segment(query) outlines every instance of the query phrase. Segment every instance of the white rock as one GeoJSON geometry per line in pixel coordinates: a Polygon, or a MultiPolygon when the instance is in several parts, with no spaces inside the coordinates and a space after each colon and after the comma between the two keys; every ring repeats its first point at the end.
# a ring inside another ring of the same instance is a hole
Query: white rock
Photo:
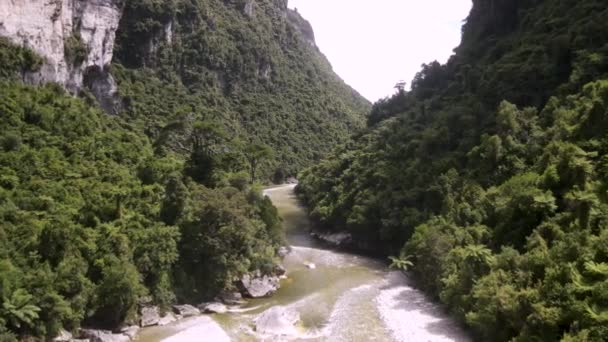
{"type": "Polygon", "coordinates": [[[115,36],[122,14],[122,0],[59,0],[13,1],[1,0],[0,5],[0,36],[5,36],[15,43],[30,48],[45,58],[46,62],[40,71],[26,76],[26,80],[34,84],[50,82],[58,83],[75,93],[82,87],[84,71],[88,68],[94,66],[103,71],[112,61],[115,36]],[[67,64],[64,46],[68,38],[77,33],[89,52],[83,63],[76,67],[67,64]]]}
{"type": "Polygon", "coordinates": [[[172,313],[168,313],[160,319],[158,323],[159,326],[165,326],[176,321],[177,321],[178,318],[172,313]]]}
{"type": "Polygon", "coordinates": [[[199,306],[199,309],[204,313],[210,313],[223,314],[227,312],[228,310],[226,306],[224,304],[220,303],[206,303],[199,306]]]}
{"type": "Polygon", "coordinates": [[[90,340],[90,342],[128,342],[131,340],[128,335],[122,334],[114,334],[110,331],[103,330],[81,329],[81,336],[90,340]]]}
{"type": "Polygon", "coordinates": [[[173,309],[175,313],[184,317],[189,317],[193,316],[200,315],[200,310],[191,305],[175,305],[174,304],[173,309]]]}
{"type": "Polygon", "coordinates": [[[143,307],[140,312],[141,313],[140,326],[143,327],[151,326],[156,325],[159,323],[160,317],[160,311],[158,307],[156,306],[149,306],[147,307],[143,307]]]}
{"type": "Polygon", "coordinates": [[[256,333],[257,332],[261,334],[278,335],[297,335],[297,330],[295,326],[300,320],[299,313],[292,308],[288,308],[281,306],[275,306],[260,314],[254,321],[256,333]]]}

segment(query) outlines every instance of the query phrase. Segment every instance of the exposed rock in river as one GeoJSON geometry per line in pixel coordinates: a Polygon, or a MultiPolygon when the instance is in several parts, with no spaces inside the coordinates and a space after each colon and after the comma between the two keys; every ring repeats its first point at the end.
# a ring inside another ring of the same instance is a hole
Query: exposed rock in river
{"type": "Polygon", "coordinates": [[[182,316],[183,317],[189,317],[193,316],[200,315],[200,310],[191,305],[175,305],[174,304],[173,309],[175,313],[182,316]]]}
{"type": "Polygon", "coordinates": [[[275,306],[261,313],[254,321],[256,333],[283,336],[297,335],[296,325],[300,320],[299,313],[294,309],[281,306],[275,306]]]}
{"type": "Polygon", "coordinates": [[[266,297],[271,295],[279,289],[280,285],[280,281],[277,276],[261,275],[258,270],[254,275],[247,274],[242,277],[237,283],[237,285],[241,291],[244,296],[254,298],[266,297]]]}
{"type": "Polygon", "coordinates": [[[216,301],[221,302],[228,305],[240,305],[245,303],[243,300],[242,294],[238,292],[230,291],[223,291],[216,297],[216,301]]]}
{"type": "Polygon", "coordinates": [[[214,314],[214,313],[219,314],[223,314],[227,312],[228,310],[226,306],[224,304],[220,303],[204,303],[199,306],[199,308],[203,313],[207,313],[214,314]]]}
{"type": "Polygon", "coordinates": [[[164,326],[174,322],[178,320],[178,316],[177,318],[173,313],[168,313],[160,319],[158,323],[159,326],[164,326]]]}
{"type": "Polygon", "coordinates": [[[80,334],[82,338],[89,339],[90,342],[128,342],[132,339],[130,337],[124,334],[114,334],[110,331],[103,330],[81,329],[80,334]]]}

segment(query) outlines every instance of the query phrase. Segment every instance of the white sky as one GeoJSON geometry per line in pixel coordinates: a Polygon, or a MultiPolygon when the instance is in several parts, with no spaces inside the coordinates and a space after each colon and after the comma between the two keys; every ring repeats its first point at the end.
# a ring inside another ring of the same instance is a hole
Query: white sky
{"type": "Polygon", "coordinates": [[[394,85],[400,80],[408,81],[408,86],[422,64],[437,60],[442,63],[446,62],[452,51],[460,42],[460,29],[471,8],[472,0],[289,0],[289,7],[298,9],[299,13],[312,24],[318,46],[328,58],[337,74],[369,100],[374,101],[394,93],[394,85]]]}

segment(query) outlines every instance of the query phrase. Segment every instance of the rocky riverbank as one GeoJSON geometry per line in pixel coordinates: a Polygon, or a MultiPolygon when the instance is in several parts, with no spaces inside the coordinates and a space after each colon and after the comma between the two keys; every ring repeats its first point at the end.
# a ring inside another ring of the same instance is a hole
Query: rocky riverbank
{"type": "MultiPolygon", "coordinates": [[[[286,271],[280,264],[275,267],[272,274],[264,274],[258,270],[244,275],[233,284],[238,291],[222,291],[210,302],[201,303],[196,307],[190,304],[174,305],[167,310],[162,310],[159,306],[149,305],[142,305],[138,313],[138,318],[129,325],[113,330],[106,330],[86,328],[81,329],[75,334],[63,330],[53,341],[58,342],[126,342],[134,340],[141,329],[157,326],[164,326],[175,323],[183,319],[200,316],[201,320],[197,321],[197,326],[203,323],[212,331],[222,330],[219,326],[215,327],[208,327],[212,323],[218,325],[211,320],[205,320],[201,314],[223,314],[229,311],[238,311],[239,307],[247,303],[246,298],[250,299],[268,297],[275,293],[280,287],[280,278],[284,276],[286,271]]],[[[281,258],[290,253],[288,247],[283,247],[278,251],[281,258]]]]}

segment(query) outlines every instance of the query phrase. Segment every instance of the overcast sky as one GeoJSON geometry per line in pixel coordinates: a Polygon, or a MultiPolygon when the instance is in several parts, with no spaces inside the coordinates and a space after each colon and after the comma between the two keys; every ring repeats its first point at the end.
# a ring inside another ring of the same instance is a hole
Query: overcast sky
{"type": "Polygon", "coordinates": [[[317,44],[333,65],[334,70],[350,85],[371,101],[375,101],[393,93],[395,84],[400,80],[405,80],[409,84],[422,64],[437,60],[444,63],[460,41],[460,28],[472,5],[470,0],[289,0],[289,7],[298,9],[302,16],[310,21],[315,31],[317,44]]]}

